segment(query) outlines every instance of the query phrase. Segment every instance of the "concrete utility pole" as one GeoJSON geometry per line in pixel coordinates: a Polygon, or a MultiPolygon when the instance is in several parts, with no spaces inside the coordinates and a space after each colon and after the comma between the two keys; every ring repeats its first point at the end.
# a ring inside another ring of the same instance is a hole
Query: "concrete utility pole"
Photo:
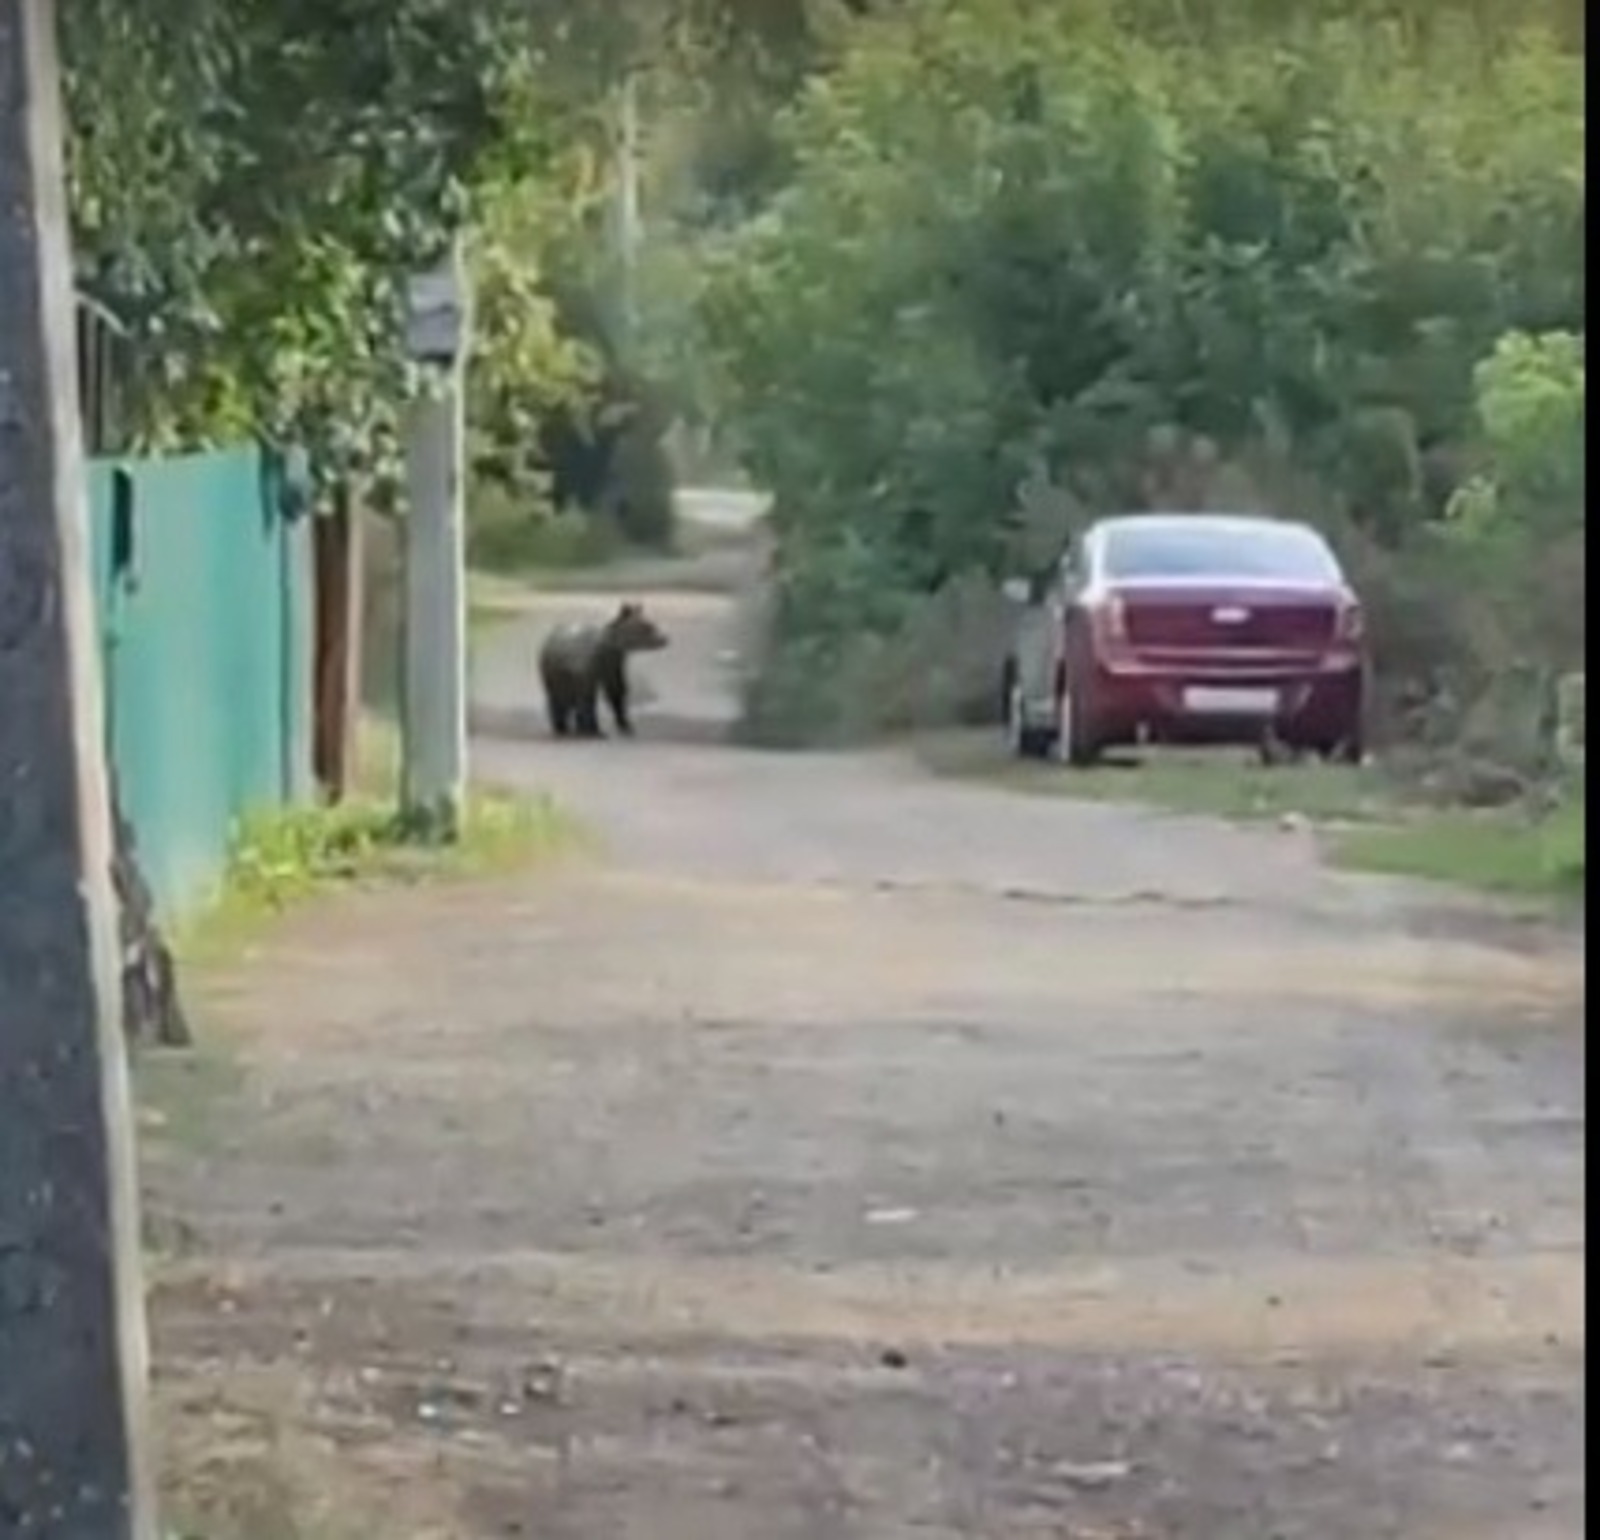
{"type": "Polygon", "coordinates": [[[439,268],[413,277],[409,292],[408,343],[411,354],[428,373],[412,404],[407,437],[408,514],[405,524],[405,578],[403,698],[403,813],[415,827],[433,837],[451,841],[458,836],[466,778],[465,392],[464,373],[469,330],[467,280],[459,243],[439,268]]]}
{"type": "Polygon", "coordinates": [[[629,63],[618,90],[616,136],[618,156],[615,219],[618,269],[620,320],[623,338],[631,344],[637,327],[637,267],[642,238],[640,182],[639,68],[629,63]]]}
{"type": "Polygon", "coordinates": [[[11,1540],[154,1540],[154,1518],[145,1448],[146,1346],[127,1069],[119,1019],[110,870],[112,851],[100,681],[89,582],[84,468],[75,373],[72,273],[66,218],[52,0],[0,0],[0,1534],[11,1540]]]}

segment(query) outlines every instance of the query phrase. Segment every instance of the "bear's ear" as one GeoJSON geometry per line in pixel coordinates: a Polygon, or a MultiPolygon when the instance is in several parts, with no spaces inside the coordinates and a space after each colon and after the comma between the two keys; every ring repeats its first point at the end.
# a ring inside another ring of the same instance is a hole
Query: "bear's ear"
{"type": "Polygon", "coordinates": [[[639,603],[632,601],[626,601],[621,604],[618,613],[618,619],[630,619],[638,617],[643,611],[639,603]]]}

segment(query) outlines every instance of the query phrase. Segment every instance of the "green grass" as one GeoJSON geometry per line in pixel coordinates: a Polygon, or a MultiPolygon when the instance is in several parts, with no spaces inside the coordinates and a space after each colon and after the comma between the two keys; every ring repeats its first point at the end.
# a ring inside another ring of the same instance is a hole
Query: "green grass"
{"type": "Polygon", "coordinates": [[[476,640],[488,630],[504,622],[512,620],[525,613],[525,606],[514,597],[480,580],[477,574],[469,574],[467,625],[469,642],[476,640]]]}
{"type": "Polygon", "coordinates": [[[1249,757],[1227,753],[1156,751],[1089,770],[1068,770],[1056,764],[1019,761],[1009,755],[995,733],[952,732],[918,739],[917,756],[937,774],[982,780],[1025,794],[1129,804],[1244,822],[1299,817],[1323,831],[1329,860],[1345,869],[1430,880],[1508,896],[1564,901],[1583,896],[1585,877],[1585,806],[1581,789],[1554,812],[1536,817],[1521,807],[1484,812],[1422,806],[1380,768],[1306,763],[1268,767],[1249,757]]]}
{"type": "Polygon", "coordinates": [[[719,557],[741,553],[764,541],[769,526],[760,519],[751,528],[729,528],[684,518],[663,544],[640,544],[603,517],[574,511],[556,513],[531,509],[511,500],[494,487],[477,487],[471,496],[466,553],[475,591],[469,598],[469,615],[475,606],[487,622],[517,611],[500,603],[494,589],[512,585],[523,598],[532,593],[597,587],[609,591],[614,582],[631,582],[643,569],[651,585],[721,593],[729,586],[724,574],[710,575],[719,557]]]}
{"type": "Polygon", "coordinates": [[[1372,823],[1392,817],[1396,806],[1395,788],[1374,768],[1310,763],[1265,767],[1253,756],[1220,752],[1151,751],[1085,770],[1070,770],[1051,762],[1021,761],[1010,756],[995,732],[954,732],[923,737],[915,744],[919,759],[937,774],[982,779],[1027,794],[1153,806],[1169,811],[1242,821],[1275,820],[1294,814],[1321,823],[1372,823]]]}
{"type": "Polygon", "coordinates": [[[517,576],[542,570],[580,568],[602,565],[621,554],[626,544],[614,526],[599,517],[573,512],[536,512],[518,505],[497,492],[481,489],[473,495],[467,535],[467,559],[475,569],[517,576]]]}
{"type": "Polygon", "coordinates": [[[1431,811],[1404,824],[1341,832],[1330,841],[1330,856],[1338,865],[1358,870],[1446,883],[1513,897],[1578,900],[1585,894],[1586,801],[1581,795],[1544,817],[1533,817],[1519,809],[1483,813],[1454,810],[1431,811]]]}
{"type": "Polygon", "coordinates": [[[470,796],[458,840],[449,843],[416,837],[392,801],[363,795],[341,806],[285,810],[248,821],[239,830],[221,891],[216,901],[176,930],[179,956],[190,962],[211,958],[285,910],[336,891],[504,872],[535,860],[574,849],[580,840],[576,827],[549,799],[478,790],[470,796]]]}

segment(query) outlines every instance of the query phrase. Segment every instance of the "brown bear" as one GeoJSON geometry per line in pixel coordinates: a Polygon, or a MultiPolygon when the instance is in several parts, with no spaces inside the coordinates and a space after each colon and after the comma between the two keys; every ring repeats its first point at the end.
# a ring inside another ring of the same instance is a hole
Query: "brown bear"
{"type": "Polygon", "coordinates": [[[659,650],[667,646],[667,637],[637,603],[623,603],[613,617],[603,625],[573,624],[560,625],[547,635],[537,656],[550,730],[556,736],[602,737],[598,701],[604,697],[620,733],[631,736],[633,728],[628,711],[627,657],[632,653],[659,650]]]}

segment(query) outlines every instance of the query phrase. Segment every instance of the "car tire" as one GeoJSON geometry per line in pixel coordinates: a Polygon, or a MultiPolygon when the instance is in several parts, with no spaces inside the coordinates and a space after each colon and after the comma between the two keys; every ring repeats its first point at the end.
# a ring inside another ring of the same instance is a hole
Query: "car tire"
{"type": "Polygon", "coordinates": [[[1358,767],[1366,762],[1366,750],[1361,734],[1352,734],[1322,747],[1321,757],[1328,763],[1358,767]]]}
{"type": "Polygon", "coordinates": [[[1261,739],[1257,746],[1257,758],[1262,767],[1269,769],[1281,768],[1294,764],[1305,751],[1304,747],[1284,739],[1275,732],[1269,731],[1261,739]]]}
{"type": "Polygon", "coordinates": [[[1085,704],[1071,689],[1070,680],[1064,677],[1058,694],[1058,721],[1056,737],[1057,756],[1062,763],[1074,768],[1090,768],[1100,760],[1104,746],[1096,734],[1092,717],[1084,708],[1085,704]]]}
{"type": "Polygon", "coordinates": [[[1023,698],[1020,682],[1010,676],[1005,699],[1005,725],[1007,741],[1011,754],[1018,759],[1040,759],[1048,754],[1051,738],[1049,732],[1027,723],[1023,708],[1023,698]]]}

